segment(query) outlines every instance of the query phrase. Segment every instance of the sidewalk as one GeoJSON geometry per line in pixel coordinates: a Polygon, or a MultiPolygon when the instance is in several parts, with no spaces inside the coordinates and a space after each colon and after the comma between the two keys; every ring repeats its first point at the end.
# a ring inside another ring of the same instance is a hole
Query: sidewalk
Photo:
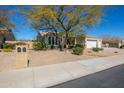
{"type": "Polygon", "coordinates": [[[107,69],[118,65],[124,64],[124,55],[115,55],[117,56],[105,57],[92,59],[80,61],[75,62],[71,62],[58,64],[49,65],[40,67],[26,68],[25,69],[13,70],[5,72],[0,72],[0,87],[19,87],[19,88],[22,87],[26,88],[27,87],[33,88],[44,87],[48,87],[61,83],[74,79],[84,76],[107,69]]]}

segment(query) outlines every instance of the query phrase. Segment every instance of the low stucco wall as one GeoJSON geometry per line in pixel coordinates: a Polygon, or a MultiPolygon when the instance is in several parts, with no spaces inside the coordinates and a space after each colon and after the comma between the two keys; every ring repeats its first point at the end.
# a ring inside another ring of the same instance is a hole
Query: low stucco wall
{"type": "Polygon", "coordinates": [[[11,43],[12,44],[19,43],[19,42],[27,44],[29,49],[33,49],[33,41],[6,41],[6,43],[11,43]]]}

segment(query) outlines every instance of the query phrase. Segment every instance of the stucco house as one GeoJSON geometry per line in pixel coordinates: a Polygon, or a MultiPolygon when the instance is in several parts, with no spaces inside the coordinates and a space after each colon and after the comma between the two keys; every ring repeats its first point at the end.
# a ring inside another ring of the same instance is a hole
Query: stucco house
{"type": "MultiPolygon", "coordinates": [[[[74,44],[80,44],[78,43],[85,45],[85,48],[98,48],[96,47],[101,48],[102,46],[102,39],[92,36],[88,35],[83,36],[85,35],[80,35],[76,37],[70,37],[74,40],[72,40],[74,44]]],[[[64,36],[56,35],[56,33],[52,32],[39,32],[37,36],[37,40],[41,40],[41,39],[45,41],[45,43],[49,46],[57,46],[64,42],[64,38],[65,40],[64,36]]]]}
{"type": "Polygon", "coordinates": [[[104,42],[102,42],[104,47],[109,47],[120,48],[120,46],[124,45],[124,40],[122,38],[110,37],[105,37],[101,40],[104,42]]]}
{"type": "Polygon", "coordinates": [[[3,48],[3,44],[7,41],[15,41],[15,38],[13,33],[11,29],[8,29],[4,27],[5,28],[1,27],[0,30],[0,49],[3,48]]]}
{"type": "Polygon", "coordinates": [[[124,45],[124,40],[122,40],[121,43],[121,45],[124,45]]]}

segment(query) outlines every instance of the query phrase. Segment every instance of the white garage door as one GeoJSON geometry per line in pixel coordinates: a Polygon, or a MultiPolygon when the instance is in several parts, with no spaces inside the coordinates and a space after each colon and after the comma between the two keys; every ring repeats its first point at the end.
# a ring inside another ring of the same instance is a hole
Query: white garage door
{"type": "Polygon", "coordinates": [[[87,40],[86,46],[88,47],[86,48],[92,48],[97,47],[97,41],[95,40],[87,40]]]}

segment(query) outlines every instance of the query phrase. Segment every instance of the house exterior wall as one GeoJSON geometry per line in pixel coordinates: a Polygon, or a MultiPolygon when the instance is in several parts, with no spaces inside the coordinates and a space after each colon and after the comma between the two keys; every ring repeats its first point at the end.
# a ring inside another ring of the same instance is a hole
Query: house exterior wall
{"type": "Polygon", "coordinates": [[[98,44],[98,48],[102,48],[102,40],[100,38],[97,42],[98,44]]]}
{"type": "Polygon", "coordinates": [[[18,43],[22,42],[20,43],[25,43],[28,47],[29,49],[33,49],[33,41],[6,41],[6,43],[14,44],[18,43]]]}
{"type": "Polygon", "coordinates": [[[122,41],[118,43],[118,47],[120,48],[123,44],[124,46],[124,40],[122,40],[122,41]]]}
{"type": "Polygon", "coordinates": [[[38,33],[37,38],[37,40],[44,40],[44,41],[48,46],[49,47],[53,46],[58,47],[59,46],[61,41],[59,36],[56,36],[56,34],[51,32],[47,32],[43,33],[38,33]]]}
{"type": "Polygon", "coordinates": [[[47,36],[43,39],[45,39],[45,42],[48,46],[52,46],[50,45],[54,46],[58,46],[59,45],[59,41],[57,37],[55,36],[47,36]]]}
{"type": "MultiPolygon", "coordinates": [[[[97,48],[95,47],[101,48],[102,46],[102,40],[94,37],[93,38],[85,37],[87,38],[82,37],[78,36],[80,37],[76,37],[77,38],[74,37],[72,38],[75,38],[74,40],[74,44],[81,44],[86,46],[86,48],[95,48],[93,47],[97,48]]],[[[59,45],[59,42],[60,44],[63,43],[64,43],[64,39],[66,38],[62,37],[60,38],[59,36],[59,41],[57,38],[56,40],[56,35],[55,35],[52,33],[48,33],[44,35],[43,36],[40,32],[40,35],[39,33],[37,37],[38,39],[41,38],[39,39],[43,38],[47,45],[48,44],[48,46],[52,46],[50,45],[54,46],[52,45],[57,46],[59,45]],[[51,42],[53,41],[52,38],[54,38],[54,43],[55,44],[52,43],[48,43],[51,42]],[[56,42],[57,40],[57,43],[55,43],[56,42]]]]}

